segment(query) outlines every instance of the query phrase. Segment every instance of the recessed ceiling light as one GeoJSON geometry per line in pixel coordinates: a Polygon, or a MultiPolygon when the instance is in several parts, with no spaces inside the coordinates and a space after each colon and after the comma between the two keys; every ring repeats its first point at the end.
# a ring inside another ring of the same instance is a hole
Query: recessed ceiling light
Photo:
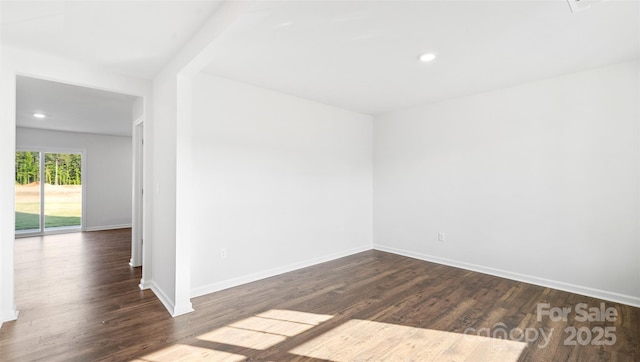
{"type": "Polygon", "coordinates": [[[423,62],[428,62],[433,61],[436,57],[437,56],[433,53],[424,53],[419,56],[418,59],[423,62]]]}
{"type": "Polygon", "coordinates": [[[41,113],[35,113],[32,115],[36,118],[43,119],[41,118],[46,118],[46,115],[41,113]]]}

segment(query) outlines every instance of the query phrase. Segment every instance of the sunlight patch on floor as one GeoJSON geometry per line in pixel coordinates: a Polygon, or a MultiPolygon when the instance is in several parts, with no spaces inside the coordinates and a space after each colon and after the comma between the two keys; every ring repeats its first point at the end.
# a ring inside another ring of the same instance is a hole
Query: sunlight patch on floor
{"type": "Polygon", "coordinates": [[[332,317],[331,316],[319,315],[301,312],[278,310],[272,310],[231,324],[228,326],[235,328],[252,331],[263,332],[282,336],[291,337],[299,334],[313,327],[319,323],[332,317]]]}
{"type": "Polygon", "coordinates": [[[332,316],[287,310],[270,310],[231,324],[204,334],[199,336],[198,339],[206,341],[226,344],[259,350],[264,350],[284,341],[289,337],[292,337],[312,328],[322,322],[332,318],[332,316]]]}
{"type": "Polygon", "coordinates": [[[247,358],[245,356],[236,354],[183,344],[176,344],[131,362],[162,362],[195,361],[207,361],[234,362],[243,361],[247,358]]]}
{"type": "Polygon", "coordinates": [[[256,315],[260,317],[273,319],[300,323],[312,325],[317,325],[328,320],[334,316],[328,315],[311,313],[289,310],[283,310],[273,309],[263,313],[258,314],[256,315]]]}
{"type": "Polygon", "coordinates": [[[206,341],[248,348],[256,350],[264,350],[286,340],[286,336],[267,333],[226,326],[198,336],[198,339],[206,341]]]}
{"type": "MultiPolygon", "coordinates": [[[[364,320],[352,319],[313,339],[303,343],[288,351],[290,357],[300,356],[337,362],[348,361],[438,361],[442,360],[459,361],[493,361],[516,362],[528,343],[468,334],[456,333],[364,320]]],[[[253,353],[266,350],[315,327],[332,318],[331,315],[316,314],[287,310],[270,310],[213,330],[198,336],[197,346],[189,345],[186,341],[148,355],[136,361],[145,362],[186,361],[241,361],[252,357],[253,353]],[[217,349],[237,351],[246,355],[221,351],[217,349]],[[201,347],[202,343],[211,343],[209,348],[201,347]],[[238,347],[249,349],[239,350],[238,347]]]]}
{"type": "Polygon", "coordinates": [[[521,342],[427,329],[363,320],[351,320],[332,330],[289,351],[291,353],[302,356],[335,361],[398,360],[402,361],[408,360],[433,361],[437,360],[476,361],[484,360],[499,361],[517,361],[527,344],[521,342]]]}

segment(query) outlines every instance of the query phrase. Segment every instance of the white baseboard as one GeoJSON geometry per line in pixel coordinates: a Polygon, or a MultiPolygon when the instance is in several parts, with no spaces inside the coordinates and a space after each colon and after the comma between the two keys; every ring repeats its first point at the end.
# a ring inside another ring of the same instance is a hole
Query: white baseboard
{"type": "Polygon", "coordinates": [[[351,255],[364,251],[371,250],[371,245],[364,245],[359,247],[353,248],[300,262],[294,263],[284,266],[243,276],[194,288],[191,291],[191,298],[196,297],[222,290],[237,286],[259,280],[296,270],[351,255]]]}
{"type": "Polygon", "coordinates": [[[172,317],[176,317],[185,314],[193,312],[194,310],[190,301],[188,301],[188,302],[176,305],[174,308],[172,314],[171,312],[172,317]]]}
{"type": "Polygon", "coordinates": [[[97,231],[110,230],[127,228],[131,228],[133,224],[121,224],[117,225],[98,226],[88,227],[87,227],[83,230],[88,232],[93,231],[97,231]]]}
{"type": "Polygon", "coordinates": [[[151,289],[151,283],[142,279],[141,278],[139,285],[138,285],[141,290],[151,289]]]}
{"type": "Polygon", "coordinates": [[[161,288],[156,285],[155,282],[151,281],[149,282],[145,282],[147,286],[156,296],[164,306],[171,315],[174,309],[174,305],[161,288]]]}
{"type": "Polygon", "coordinates": [[[391,247],[379,244],[375,244],[373,249],[377,250],[405,256],[417,259],[436,263],[482,273],[504,278],[536,285],[565,291],[628,305],[636,307],[640,307],[640,298],[636,297],[592,288],[528,275],[516,273],[494,268],[469,263],[443,258],[433,256],[425,254],[391,247]]]}
{"type": "Polygon", "coordinates": [[[190,302],[177,306],[173,303],[163,290],[153,281],[142,281],[138,286],[142,289],[150,289],[156,296],[164,306],[172,317],[175,317],[194,311],[190,302]]]}
{"type": "Polygon", "coordinates": [[[142,265],[141,263],[137,265],[135,265],[133,258],[130,258],[129,266],[130,265],[132,267],[141,267],[142,265]]]}
{"type": "Polygon", "coordinates": [[[0,329],[1,327],[3,322],[6,322],[15,320],[18,318],[19,312],[16,308],[12,310],[7,310],[2,312],[0,316],[0,329]]]}

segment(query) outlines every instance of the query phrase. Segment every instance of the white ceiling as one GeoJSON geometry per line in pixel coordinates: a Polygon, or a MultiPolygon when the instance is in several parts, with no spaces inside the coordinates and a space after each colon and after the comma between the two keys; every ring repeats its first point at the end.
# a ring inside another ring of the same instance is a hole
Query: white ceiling
{"type": "MultiPolygon", "coordinates": [[[[640,57],[640,13],[638,1],[605,1],[584,12],[572,13],[565,0],[445,1],[345,1],[254,1],[216,41],[216,52],[207,72],[367,114],[378,114],[402,107],[482,92],[640,57]],[[433,63],[424,64],[417,61],[418,53],[436,52],[438,56],[433,63]]],[[[0,1],[1,12],[2,44],[56,54],[125,75],[152,79],[220,5],[219,1],[10,1],[0,1]]]]}
{"type": "Polygon", "coordinates": [[[132,109],[135,96],[126,95],[88,88],[19,76],[16,80],[16,125],[20,127],[102,134],[124,136],[132,136],[132,109]],[[43,119],[34,118],[33,113],[41,113],[47,116],[43,119]]]}
{"type": "Polygon", "coordinates": [[[163,0],[149,1],[104,1],[55,1],[1,0],[0,5],[2,40],[3,45],[32,49],[81,61],[114,72],[138,78],[152,79],[181,47],[189,40],[220,4],[220,1],[167,1],[163,0]]]}
{"type": "MultiPolygon", "coordinates": [[[[72,59],[116,73],[139,78],[152,79],[209,17],[219,5],[219,1],[13,1],[1,0],[0,5],[0,18],[2,45],[39,51],[72,59]]],[[[23,127],[126,136],[131,134],[131,104],[134,97],[64,84],[19,77],[17,83],[17,126],[23,127]],[[42,121],[31,116],[36,111],[49,115],[42,121]]]]}
{"type": "Polygon", "coordinates": [[[481,92],[636,58],[640,55],[639,1],[609,1],[600,3],[583,12],[572,13],[567,2],[562,0],[546,1],[450,1],[271,1],[259,3],[253,11],[246,12],[217,42],[217,54],[206,72],[238,80],[367,114],[377,114],[403,107],[481,92]],[[426,64],[417,61],[417,56],[424,52],[436,52],[437,60],[426,64]]]}

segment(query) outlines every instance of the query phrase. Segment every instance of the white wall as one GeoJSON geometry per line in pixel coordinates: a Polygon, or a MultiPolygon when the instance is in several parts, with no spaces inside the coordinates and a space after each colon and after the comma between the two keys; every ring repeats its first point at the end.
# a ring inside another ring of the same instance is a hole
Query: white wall
{"type": "Polygon", "coordinates": [[[192,286],[194,295],[200,295],[226,287],[316,262],[370,249],[372,245],[372,117],[343,110],[276,92],[201,73],[193,82],[192,160],[194,197],[192,219],[192,286]],[[225,247],[229,256],[221,260],[219,251],[225,247]]]}
{"type": "Polygon", "coordinates": [[[191,240],[191,154],[191,77],[202,69],[209,63],[215,45],[215,41],[242,12],[245,7],[252,6],[253,2],[224,2],[220,7],[181,50],[176,54],[153,81],[154,99],[153,144],[152,148],[153,170],[153,201],[154,213],[151,233],[154,237],[153,251],[144,254],[150,257],[147,264],[151,264],[153,279],[143,281],[142,286],[153,290],[173,317],[193,311],[190,300],[191,294],[191,262],[190,258],[191,240]]]}
{"type": "Polygon", "coordinates": [[[14,246],[15,220],[14,194],[15,178],[15,157],[16,79],[13,71],[14,65],[12,59],[6,56],[6,51],[0,45],[0,323],[17,318],[18,313],[14,301],[14,266],[13,262],[14,246]]]}
{"type": "Polygon", "coordinates": [[[175,277],[176,266],[175,262],[176,238],[175,218],[176,214],[175,184],[176,154],[176,109],[175,105],[176,93],[175,81],[170,76],[154,79],[154,123],[152,136],[153,168],[153,219],[152,224],[153,228],[154,242],[151,252],[151,258],[153,280],[146,280],[148,285],[162,301],[171,314],[175,314],[175,290],[176,286],[175,277]]]}
{"type": "Polygon", "coordinates": [[[86,167],[83,171],[85,179],[85,195],[84,226],[86,230],[96,230],[123,227],[130,227],[132,222],[132,138],[128,137],[53,131],[24,128],[16,128],[16,147],[25,149],[42,150],[71,150],[84,151],[86,167]]]}
{"type": "Polygon", "coordinates": [[[639,67],[636,61],[568,75],[511,88],[393,112],[377,117],[374,123],[374,241],[377,248],[614,300],[640,305],[639,174],[639,67]],[[446,232],[445,242],[437,241],[437,232],[446,232]]]}

